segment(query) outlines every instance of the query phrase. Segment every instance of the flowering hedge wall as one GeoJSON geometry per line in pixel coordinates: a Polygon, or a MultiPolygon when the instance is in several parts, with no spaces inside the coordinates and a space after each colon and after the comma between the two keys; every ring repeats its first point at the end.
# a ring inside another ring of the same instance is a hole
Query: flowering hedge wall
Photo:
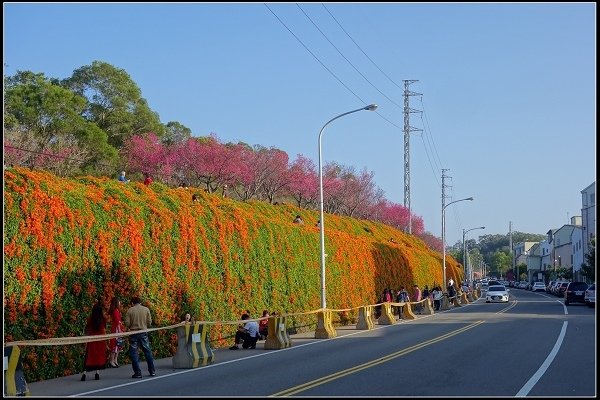
{"type": "MultiPolygon", "coordinates": [[[[107,306],[114,295],[122,299],[124,313],[133,294],[139,295],[152,312],[154,328],[180,322],[182,314],[189,312],[198,320],[236,321],[246,308],[257,318],[263,309],[289,313],[320,309],[320,257],[318,213],[287,205],[272,205],[261,201],[238,202],[193,188],[171,189],[161,184],[121,183],[113,179],[88,177],[63,179],[46,172],[17,168],[4,170],[4,342],[82,335],[86,319],[96,299],[102,299],[107,306]],[[304,225],[291,223],[297,213],[304,217],[304,225]],[[198,194],[199,202],[191,202],[192,194],[198,194]]],[[[325,219],[326,241],[326,280],[328,308],[346,308],[375,303],[383,289],[416,284],[422,286],[442,282],[441,254],[432,251],[419,239],[379,223],[328,214],[325,219]]],[[[81,373],[84,345],[60,346],[27,346],[22,349],[24,370],[28,382],[81,373]]],[[[155,358],[170,357],[176,350],[176,332],[161,330],[150,334],[155,358]]],[[[235,325],[214,325],[209,333],[216,346],[229,344],[235,325]]],[[[461,281],[461,267],[448,255],[446,277],[461,281]]],[[[299,317],[291,320],[296,325],[309,322],[299,317]]]]}

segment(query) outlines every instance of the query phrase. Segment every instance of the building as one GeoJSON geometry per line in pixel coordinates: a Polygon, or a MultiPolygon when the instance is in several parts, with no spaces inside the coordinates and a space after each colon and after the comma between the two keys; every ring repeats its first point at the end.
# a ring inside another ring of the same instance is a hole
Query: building
{"type": "Polygon", "coordinates": [[[589,251],[590,240],[595,237],[596,228],[595,207],[595,181],[580,192],[582,195],[581,223],[583,232],[582,235],[582,246],[583,254],[587,254],[589,251]]]}

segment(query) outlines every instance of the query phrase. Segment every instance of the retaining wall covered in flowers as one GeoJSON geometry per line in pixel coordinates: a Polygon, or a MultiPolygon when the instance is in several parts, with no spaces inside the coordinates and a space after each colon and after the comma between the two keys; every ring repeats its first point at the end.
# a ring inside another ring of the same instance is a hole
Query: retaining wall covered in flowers
{"type": "MultiPolygon", "coordinates": [[[[320,309],[320,258],[318,213],[287,205],[273,205],[259,201],[239,202],[192,188],[171,189],[161,184],[121,183],[115,179],[87,177],[63,179],[46,172],[11,167],[4,172],[4,342],[83,335],[85,321],[95,300],[102,299],[107,308],[113,296],[121,296],[124,314],[132,295],[137,294],[152,311],[153,327],[171,325],[180,321],[183,314],[190,312],[196,320],[221,321],[237,320],[246,308],[257,318],[263,309],[288,313],[320,309]],[[291,223],[298,213],[306,222],[302,225],[291,223]],[[199,202],[192,202],[192,194],[198,194],[199,202]]],[[[327,308],[346,308],[375,303],[384,287],[442,284],[441,254],[430,250],[420,239],[379,223],[328,214],[325,219],[327,308]]],[[[84,345],[23,347],[23,363],[27,380],[32,381],[79,373],[82,365],[84,345]]],[[[167,330],[150,333],[155,358],[168,357],[175,353],[176,332],[167,330]]],[[[210,336],[215,345],[228,344],[236,325],[211,325],[210,336]]],[[[462,272],[456,261],[449,256],[446,262],[448,279],[461,280],[462,272]]]]}

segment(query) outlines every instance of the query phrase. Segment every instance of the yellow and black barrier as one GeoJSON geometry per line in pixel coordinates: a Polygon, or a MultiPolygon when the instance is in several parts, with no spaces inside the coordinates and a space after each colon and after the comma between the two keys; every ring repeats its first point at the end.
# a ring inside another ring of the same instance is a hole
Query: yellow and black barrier
{"type": "Polygon", "coordinates": [[[467,295],[467,300],[468,298],[469,302],[471,302],[475,301],[475,299],[473,295],[473,292],[468,292],[467,295]]]}
{"type": "Polygon", "coordinates": [[[4,367],[4,396],[28,396],[30,395],[24,375],[21,359],[21,353],[18,346],[4,347],[4,359],[3,363],[4,367]]]}
{"type": "Polygon", "coordinates": [[[456,307],[460,307],[461,305],[458,299],[458,296],[456,295],[454,296],[450,299],[452,303],[452,305],[456,307]]]}
{"type": "Polygon", "coordinates": [[[381,315],[378,319],[378,324],[381,325],[391,325],[395,324],[396,321],[394,316],[392,312],[391,303],[389,302],[384,302],[386,303],[382,303],[381,310],[382,310],[381,315]]]}
{"type": "Polygon", "coordinates": [[[214,362],[214,353],[208,342],[208,326],[203,324],[196,323],[177,327],[178,343],[177,349],[173,359],[173,369],[190,368],[196,368],[207,365],[214,362]]]}
{"type": "Polygon", "coordinates": [[[409,302],[402,302],[404,303],[400,303],[401,309],[401,319],[410,320],[416,319],[416,317],[414,313],[413,314],[412,304],[409,302]]]}
{"type": "Polygon", "coordinates": [[[287,331],[286,324],[286,317],[276,316],[270,316],[268,322],[268,334],[264,345],[264,349],[282,349],[291,346],[291,340],[287,331]]]}
{"type": "Polygon", "coordinates": [[[357,324],[355,329],[365,330],[369,330],[374,328],[373,317],[372,318],[373,312],[373,306],[363,306],[359,308],[359,315],[357,324]]]}
{"type": "Polygon", "coordinates": [[[460,303],[463,305],[469,304],[469,299],[468,301],[467,296],[465,292],[462,292],[460,298],[460,303]]]}
{"type": "Polygon", "coordinates": [[[323,310],[317,311],[317,326],[315,332],[315,338],[320,339],[318,338],[324,339],[333,338],[337,336],[337,332],[332,323],[332,311],[323,310]]]}
{"type": "Polygon", "coordinates": [[[440,310],[443,311],[448,310],[450,309],[449,304],[449,300],[447,295],[443,295],[440,301],[440,310]]]}

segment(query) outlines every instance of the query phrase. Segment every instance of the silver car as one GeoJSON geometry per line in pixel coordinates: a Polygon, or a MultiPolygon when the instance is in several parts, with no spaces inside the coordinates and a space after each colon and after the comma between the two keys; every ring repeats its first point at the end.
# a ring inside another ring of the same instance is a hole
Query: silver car
{"type": "Polygon", "coordinates": [[[544,283],[542,282],[534,282],[531,290],[534,292],[539,291],[537,290],[544,291],[545,291],[546,287],[544,283]]]}
{"type": "Polygon", "coordinates": [[[508,294],[509,289],[502,285],[492,285],[494,286],[489,286],[486,295],[486,303],[495,302],[503,302],[507,303],[509,299],[509,292],[508,294]]]}

